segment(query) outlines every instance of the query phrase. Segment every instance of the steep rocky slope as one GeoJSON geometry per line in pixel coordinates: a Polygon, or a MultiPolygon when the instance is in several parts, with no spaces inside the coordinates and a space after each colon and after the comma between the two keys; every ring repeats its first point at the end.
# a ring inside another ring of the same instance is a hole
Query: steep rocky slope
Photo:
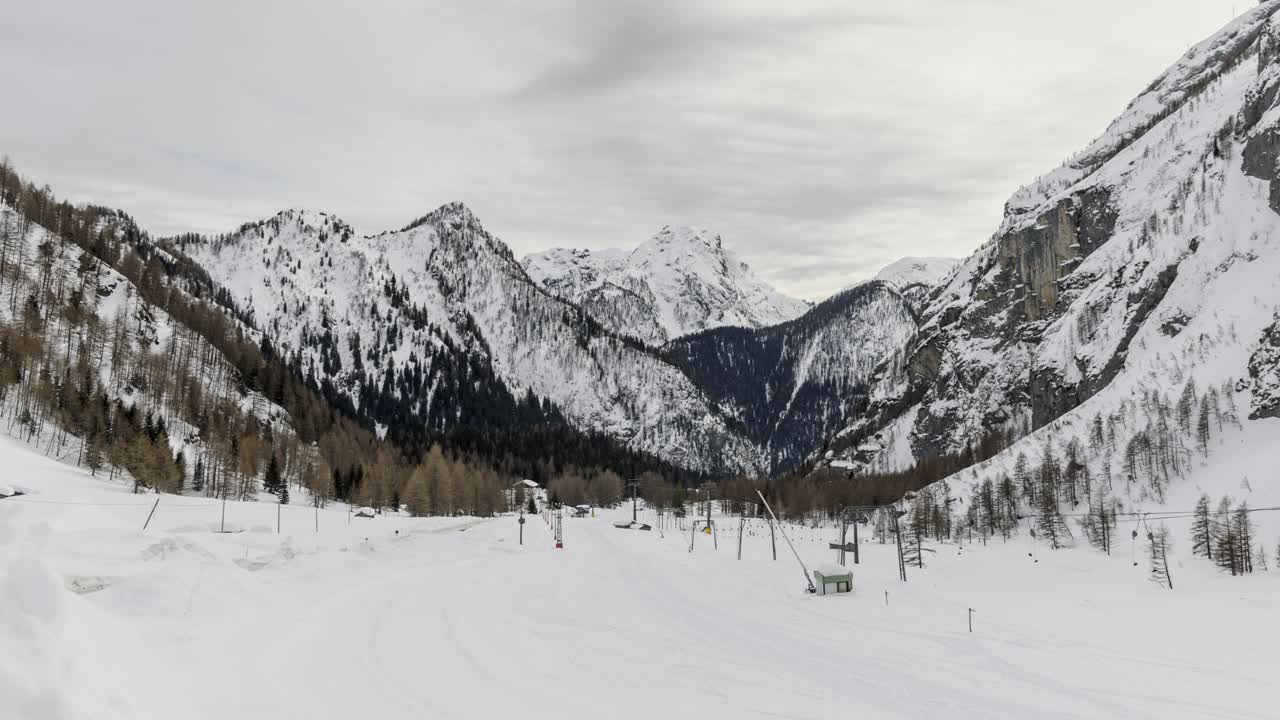
{"type": "MultiPolygon", "coordinates": [[[[829,443],[832,458],[849,467],[897,468],[938,452],[957,452],[993,431],[1020,436],[1087,415],[1106,414],[1146,392],[1174,393],[1189,381],[1199,394],[1231,388],[1222,403],[1252,405],[1255,416],[1274,412],[1274,314],[1280,301],[1280,183],[1277,170],[1280,74],[1275,13],[1280,3],[1261,4],[1193,48],[1136,99],[1103,135],[1066,163],[1015,193],[993,238],[967,259],[930,296],[918,334],[901,360],[882,367],[866,401],[854,410],[847,427],[829,443]]],[[[1140,421],[1121,434],[1141,432],[1140,421]]]]}
{"type": "Polygon", "coordinates": [[[663,353],[682,369],[729,415],[737,419],[747,436],[765,452],[770,473],[789,471],[830,434],[865,395],[875,368],[897,352],[916,332],[916,319],[909,301],[898,287],[875,280],[839,293],[795,320],[765,328],[720,328],[673,340],[663,353]]]}

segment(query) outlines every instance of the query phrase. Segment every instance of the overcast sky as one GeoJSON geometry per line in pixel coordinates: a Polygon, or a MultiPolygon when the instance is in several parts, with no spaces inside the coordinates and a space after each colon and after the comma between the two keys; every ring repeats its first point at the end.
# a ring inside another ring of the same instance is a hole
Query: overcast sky
{"type": "Polygon", "coordinates": [[[42,0],[7,5],[0,45],[0,149],[24,173],[67,197],[124,208],[154,233],[225,231],[291,206],[333,211],[367,233],[399,226],[447,201],[462,200],[519,255],[551,247],[633,247],[668,223],[713,228],[763,276],[789,293],[817,300],[904,255],[964,256],[997,227],[1004,200],[1018,187],[1082,147],[1178,55],[1253,4],[1252,0],[809,0],[666,2],[659,0],[280,1],[42,0]]]}

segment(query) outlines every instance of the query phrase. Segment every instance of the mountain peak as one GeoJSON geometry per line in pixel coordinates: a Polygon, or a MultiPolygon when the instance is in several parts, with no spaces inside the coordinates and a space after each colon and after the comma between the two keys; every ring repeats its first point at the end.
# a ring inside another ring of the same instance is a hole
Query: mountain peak
{"type": "Polygon", "coordinates": [[[916,285],[932,286],[941,281],[959,262],[957,258],[923,257],[904,257],[886,266],[875,275],[874,280],[888,283],[900,289],[916,285]]]}
{"type": "Polygon", "coordinates": [[[704,248],[716,253],[724,252],[721,236],[706,229],[694,226],[678,225],[665,225],[644,245],[663,246],[673,246],[697,248],[704,248]]]}
{"type": "Polygon", "coordinates": [[[477,217],[466,204],[460,201],[451,201],[420,217],[405,226],[401,231],[406,231],[428,224],[441,228],[448,227],[458,230],[468,227],[481,232],[483,229],[477,217]]]}
{"type": "Polygon", "coordinates": [[[685,335],[721,326],[760,327],[792,320],[809,309],[809,303],[784,295],[752,273],[749,267],[724,246],[720,235],[699,227],[669,224],[633,250],[553,250],[528,256],[521,262],[529,276],[543,288],[588,309],[603,325],[656,346],[685,335]]]}

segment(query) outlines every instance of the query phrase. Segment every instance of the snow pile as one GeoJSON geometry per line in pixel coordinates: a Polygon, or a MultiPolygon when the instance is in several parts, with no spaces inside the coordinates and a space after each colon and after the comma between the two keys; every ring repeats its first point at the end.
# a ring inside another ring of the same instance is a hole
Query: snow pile
{"type": "Polygon", "coordinates": [[[40,559],[49,534],[48,526],[27,529],[19,507],[7,503],[0,506],[0,646],[5,650],[0,655],[0,716],[10,718],[71,717],[70,702],[66,694],[64,640],[66,621],[66,593],[58,579],[40,559]]]}
{"type": "Polygon", "coordinates": [[[84,583],[82,577],[64,581],[45,558],[53,551],[51,526],[43,522],[29,522],[18,501],[7,501],[0,506],[0,649],[0,717],[16,720],[58,720],[89,717],[113,720],[159,717],[179,719],[189,717],[188,709],[173,696],[169,681],[132,637],[120,630],[119,621],[72,594],[68,587],[91,593],[103,587],[84,583]]]}

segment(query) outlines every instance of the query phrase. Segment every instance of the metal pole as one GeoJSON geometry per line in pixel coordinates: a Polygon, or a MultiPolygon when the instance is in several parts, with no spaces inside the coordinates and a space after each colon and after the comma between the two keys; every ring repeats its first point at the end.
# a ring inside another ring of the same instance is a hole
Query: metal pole
{"type": "Polygon", "coordinates": [[[220,532],[225,533],[225,521],[226,499],[226,492],[225,483],[224,483],[222,495],[221,517],[220,532]]]}
{"type": "Polygon", "coordinates": [[[769,525],[771,540],[771,544],[773,560],[777,561],[776,540],[774,526],[774,522],[771,516],[769,520],[769,525]]]}
{"type": "MultiPolygon", "coordinates": [[[[808,592],[815,593],[816,589],[810,574],[790,540],[784,529],[779,524],[779,529],[802,569],[806,582],[808,588],[808,592]]],[[[776,521],[776,516],[769,505],[761,492],[757,489],[757,493],[760,497],[770,515],[776,521]]]]}
{"type": "Polygon", "coordinates": [[[313,496],[315,511],[315,532],[319,533],[318,532],[318,495],[313,496]]]}
{"type": "Polygon", "coordinates": [[[718,543],[715,539],[714,530],[712,527],[711,514],[711,496],[709,490],[706,493],[706,525],[708,530],[713,536],[714,549],[718,549],[718,543]]]}
{"type": "Polygon", "coordinates": [[[898,561],[900,572],[900,577],[903,582],[906,582],[905,560],[903,555],[902,538],[896,509],[895,507],[893,516],[894,528],[898,557],[898,561]]]}
{"type": "Polygon", "coordinates": [[[846,559],[846,552],[845,547],[847,543],[847,531],[848,527],[847,518],[842,520],[842,526],[840,539],[839,562],[840,565],[845,565],[846,559]]]}
{"type": "Polygon", "coordinates": [[[856,517],[853,524],[854,535],[853,537],[854,549],[853,553],[854,559],[854,564],[859,564],[860,560],[860,552],[858,532],[858,522],[856,517]]]}
{"type": "Polygon", "coordinates": [[[742,550],[743,530],[745,522],[745,512],[740,517],[740,525],[738,539],[737,559],[741,561],[742,550]]]}
{"type": "Polygon", "coordinates": [[[160,500],[160,496],[157,492],[157,496],[152,508],[144,524],[143,530],[145,531],[148,527],[149,523],[153,516],[160,500]]]}

